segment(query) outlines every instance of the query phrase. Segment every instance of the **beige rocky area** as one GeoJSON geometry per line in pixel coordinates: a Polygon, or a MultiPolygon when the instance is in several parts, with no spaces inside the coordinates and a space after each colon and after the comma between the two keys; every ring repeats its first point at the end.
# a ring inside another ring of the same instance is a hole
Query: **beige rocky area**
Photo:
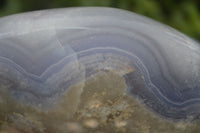
{"type": "Polygon", "coordinates": [[[32,107],[25,106],[16,102],[17,101],[10,97],[9,93],[2,88],[0,90],[0,133],[70,133],[196,133],[200,131],[200,123],[198,122],[191,123],[177,122],[172,122],[164,119],[152,112],[147,109],[136,99],[126,94],[126,85],[123,77],[114,72],[107,72],[99,71],[98,74],[94,75],[82,83],[72,86],[66,94],[63,94],[61,101],[56,106],[51,109],[47,111],[39,111],[32,107]]]}

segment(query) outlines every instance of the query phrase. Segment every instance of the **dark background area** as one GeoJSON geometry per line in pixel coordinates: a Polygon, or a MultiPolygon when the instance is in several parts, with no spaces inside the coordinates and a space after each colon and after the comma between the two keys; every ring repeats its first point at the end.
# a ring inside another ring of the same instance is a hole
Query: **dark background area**
{"type": "Polygon", "coordinates": [[[103,6],[119,8],[124,9],[138,13],[152,18],[166,24],[171,26],[188,35],[198,40],[200,40],[200,0],[0,0],[0,16],[4,16],[17,13],[31,11],[44,9],[59,8],[67,7],[88,6],[103,6]]]}

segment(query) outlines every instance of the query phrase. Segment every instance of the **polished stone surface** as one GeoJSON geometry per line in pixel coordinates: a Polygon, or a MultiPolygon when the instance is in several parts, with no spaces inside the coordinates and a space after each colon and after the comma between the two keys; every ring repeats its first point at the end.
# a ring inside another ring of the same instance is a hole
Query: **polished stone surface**
{"type": "Polygon", "coordinates": [[[38,11],[0,18],[0,133],[15,132],[27,132],[31,133],[50,132],[83,132],[101,131],[105,133],[113,131],[130,133],[135,132],[159,132],[164,130],[173,132],[193,132],[198,130],[198,121],[200,113],[200,46],[195,41],[173,29],[167,26],[144,17],[127,11],[117,9],[92,7],[90,8],[75,8],[38,11]],[[156,127],[159,123],[160,128],[156,127]]]}

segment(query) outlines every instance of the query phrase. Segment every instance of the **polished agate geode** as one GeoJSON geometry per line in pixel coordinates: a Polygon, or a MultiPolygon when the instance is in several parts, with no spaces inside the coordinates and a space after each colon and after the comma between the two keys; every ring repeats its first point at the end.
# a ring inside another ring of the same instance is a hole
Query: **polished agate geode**
{"type": "Polygon", "coordinates": [[[194,132],[198,131],[200,108],[200,48],[198,43],[188,37],[169,27],[139,15],[123,10],[109,8],[91,7],[79,8],[58,9],[39,11],[14,15],[0,18],[0,133],[6,133],[10,132],[17,133],[23,132],[28,133],[86,133],[93,132],[104,133],[117,132],[121,133],[146,132],[194,132]]]}

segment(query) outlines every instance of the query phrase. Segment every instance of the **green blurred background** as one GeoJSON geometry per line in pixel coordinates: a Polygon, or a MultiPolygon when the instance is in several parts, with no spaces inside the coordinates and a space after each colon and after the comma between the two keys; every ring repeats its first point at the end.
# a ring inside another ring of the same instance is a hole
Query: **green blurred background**
{"type": "Polygon", "coordinates": [[[0,0],[0,16],[4,16],[21,12],[25,12],[29,11],[45,9],[64,7],[87,6],[103,6],[119,8],[129,10],[152,18],[161,22],[169,25],[190,36],[198,40],[200,40],[200,0],[0,0]]]}

